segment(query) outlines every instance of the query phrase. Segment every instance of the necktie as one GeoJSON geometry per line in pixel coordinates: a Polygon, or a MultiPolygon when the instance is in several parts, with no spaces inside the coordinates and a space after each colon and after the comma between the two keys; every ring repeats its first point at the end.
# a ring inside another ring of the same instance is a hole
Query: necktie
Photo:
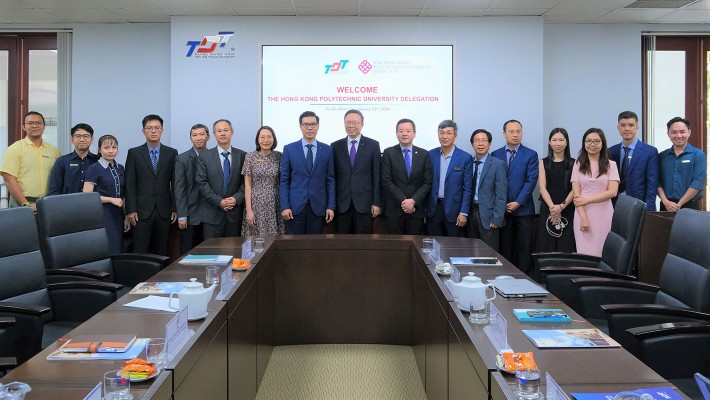
{"type": "Polygon", "coordinates": [[[356,154],[356,148],[357,142],[356,140],[352,140],[351,142],[351,146],[349,154],[351,165],[351,166],[355,166],[354,165],[356,154]]]}
{"type": "Polygon", "coordinates": [[[224,157],[223,166],[223,196],[227,198],[228,192],[228,186],[230,179],[231,167],[229,159],[230,152],[225,151],[220,154],[224,157]]]}
{"type": "Polygon", "coordinates": [[[514,159],[516,152],[516,150],[507,149],[507,152],[511,153],[508,161],[508,162],[509,167],[514,159]]]}
{"type": "Polygon", "coordinates": [[[624,153],[623,158],[621,161],[620,178],[619,193],[624,192],[626,187],[626,176],[628,171],[629,165],[629,154],[630,148],[626,146],[623,147],[624,153]]]}
{"type": "Polygon", "coordinates": [[[157,172],[158,161],[157,154],[157,150],[151,150],[151,160],[153,169],[156,174],[157,172]]]}
{"type": "Polygon", "coordinates": [[[404,149],[404,160],[407,173],[408,177],[410,175],[411,171],[411,160],[409,155],[410,149],[404,149]]]}
{"type": "Polygon", "coordinates": [[[313,144],[309,144],[305,146],[309,149],[307,149],[306,162],[307,169],[310,175],[313,165],[313,154],[312,150],[313,144]]]}
{"type": "Polygon", "coordinates": [[[475,163],[475,165],[473,174],[472,189],[473,196],[474,200],[476,199],[477,187],[477,183],[479,166],[482,162],[477,160],[473,162],[475,163]]]}

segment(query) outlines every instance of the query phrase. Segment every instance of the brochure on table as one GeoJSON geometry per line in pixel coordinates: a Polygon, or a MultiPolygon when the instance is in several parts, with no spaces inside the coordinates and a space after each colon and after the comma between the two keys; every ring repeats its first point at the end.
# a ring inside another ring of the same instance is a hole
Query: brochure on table
{"type": "Polygon", "coordinates": [[[233,256],[231,255],[195,255],[189,254],[184,257],[177,263],[185,265],[211,265],[226,266],[232,262],[233,256]]]}
{"type": "Polygon", "coordinates": [[[549,330],[521,330],[538,348],[587,348],[610,347],[621,347],[618,343],[608,336],[597,329],[571,329],[549,330]]]}
{"type": "Polygon", "coordinates": [[[571,318],[562,309],[556,308],[537,308],[533,309],[513,309],[513,313],[517,317],[519,321],[524,322],[547,323],[565,323],[572,322],[571,318]],[[551,315],[544,315],[546,314],[553,314],[551,315]]]}
{"type": "Polygon", "coordinates": [[[128,294],[149,295],[153,294],[157,295],[160,294],[164,294],[168,295],[171,293],[175,292],[175,293],[179,292],[184,288],[184,284],[189,283],[190,282],[141,282],[134,287],[128,294]]]}
{"type": "Polygon", "coordinates": [[[667,387],[649,388],[642,388],[634,390],[619,392],[595,393],[571,392],[572,396],[577,400],[611,400],[620,393],[633,393],[639,395],[647,395],[648,400],[681,400],[686,399],[668,385],[667,387]]]}
{"type": "Polygon", "coordinates": [[[64,346],[60,347],[52,352],[47,356],[47,360],[76,360],[80,361],[93,360],[126,360],[138,357],[144,349],[148,340],[147,338],[139,338],[134,341],[133,345],[124,352],[120,353],[86,353],[64,352],[63,349],[64,346]]]}

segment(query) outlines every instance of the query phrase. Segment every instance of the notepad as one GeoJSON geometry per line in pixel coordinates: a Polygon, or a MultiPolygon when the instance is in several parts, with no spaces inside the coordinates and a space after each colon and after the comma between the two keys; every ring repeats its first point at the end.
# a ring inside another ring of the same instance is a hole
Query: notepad
{"type": "Polygon", "coordinates": [[[69,353],[122,353],[132,346],[136,339],[136,335],[86,335],[73,338],[63,346],[63,351],[69,353]]]}

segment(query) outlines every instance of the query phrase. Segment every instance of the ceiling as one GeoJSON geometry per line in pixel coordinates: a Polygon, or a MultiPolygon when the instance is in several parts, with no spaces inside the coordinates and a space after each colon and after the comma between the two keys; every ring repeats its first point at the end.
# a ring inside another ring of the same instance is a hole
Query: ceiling
{"type": "Polygon", "coordinates": [[[45,24],[68,23],[145,23],[168,22],[172,16],[297,16],[426,17],[543,16],[545,23],[710,23],[710,0],[702,0],[680,8],[665,8],[678,1],[668,0],[641,0],[643,8],[625,8],[634,0],[0,0],[0,23],[45,24]]]}

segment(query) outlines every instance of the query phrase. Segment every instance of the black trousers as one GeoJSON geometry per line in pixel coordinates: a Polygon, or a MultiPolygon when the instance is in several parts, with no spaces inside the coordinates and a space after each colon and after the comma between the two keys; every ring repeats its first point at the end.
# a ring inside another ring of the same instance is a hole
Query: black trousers
{"type": "Polygon", "coordinates": [[[500,254],[507,259],[523,272],[529,275],[532,273],[532,260],[531,256],[532,250],[532,237],[534,216],[512,216],[506,212],[505,219],[506,224],[500,230],[500,254]]]}
{"type": "Polygon", "coordinates": [[[462,229],[457,226],[455,221],[451,222],[447,221],[444,211],[444,206],[441,202],[437,202],[434,215],[426,221],[427,235],[438,236],[459,237],[462,229]]]}
{"type": "Polygon", "coordinates": [[[136,224],[132,229],[133,233],[133,251],[137,253],[151,253],[165,256],[169,256],[168,251],[168,244],[170,225],[170,218],[162,218],[155,207],[148,217],[139,218],[136,224]]]}
{"type": "Polygon", "coordinates": [[[500,228],[490,229],[484,229],[480,217],[479,211],[477,207],[472,207],[469,213],[467,225],[467,236],[470,238],[475,238],[480,239],[497,252],[500,252],[500,228]]]}
{"type": "Polygon", "coordinates": [[[339,234],[373,234],[373,219],[371,213],[358,213],[352,201],[349,209],[343,213],[337,213],[335,218],[336,232],[339,234]]]}
{"type": "Polygon", "coordinates": [[[387,216],[387,225],[389,234],[410,235],[422,235],[424,232],[424,219],[413,217],[409,214],[405,214],[400,216],[387,216]]]}
{"type": "Polygon", "coordinates": [[[315,234],[322,234],[324,229],[325,221],[325,216],[319,216],[315,215],[309,203],[307,203],[301,213],[293,215],[293,219],[285,221],[286,234],[292,235],[315,234]]]}
{"type": "Polygon", "coordinates": [[[203,234],[205,239],[213,238],[226,237],[239,237],[241,233],[241,219],[236,222],[230,222],[225,215],[220,223],[216,224],[203,223],[203,234]]]}

